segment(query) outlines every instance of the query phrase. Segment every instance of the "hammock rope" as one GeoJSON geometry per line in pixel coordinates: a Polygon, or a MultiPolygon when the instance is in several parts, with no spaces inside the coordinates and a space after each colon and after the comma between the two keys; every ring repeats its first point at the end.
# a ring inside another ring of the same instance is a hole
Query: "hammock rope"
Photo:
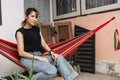
{"type": "MultiPolygon", "coordinates": [[[[65,57],[67,56],[78,47],[83,43],[89,38],[93,35],[98,31],[104,27],[113,20],[116,18],[114,17],[112,17],[112,18],[96,28],[97,29],[92,30],[89,32],[84,33],[79,35],[80,36],[73,37],[75,38],[65,40],[61,42],[58,42],[54,44],[49,44],[50,48],[54,50],[55,52],[55,53],[63,55],[65,57]]],[[[26,69],[21,63],[20,65],[19,59],[20,61],[20,57],[17,51],[17,45],[14,43],[10,42],[6,40],[0,39],[0,54],[1,54],[6,57],[10,60],[12,61],[24,69],[26,69]]],[[[44,51],[43,54],[45,54],[48,52],[44,51]]]]}

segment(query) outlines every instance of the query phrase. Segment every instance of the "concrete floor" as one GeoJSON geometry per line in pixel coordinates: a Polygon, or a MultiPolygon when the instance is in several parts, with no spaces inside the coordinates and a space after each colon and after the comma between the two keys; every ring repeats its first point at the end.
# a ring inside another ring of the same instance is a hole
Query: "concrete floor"
{"type": "MultiPolygon", "coordinates": [[[[120,80],[120,77],[119,77],[108,75],[98,73],[94,74],[82,72],[79,74],[80,75],[76,77],[75,80],[120,80]]],[[[65,80],[61,77],[59,76],[53,79],[54,80],[65,80]]]]}

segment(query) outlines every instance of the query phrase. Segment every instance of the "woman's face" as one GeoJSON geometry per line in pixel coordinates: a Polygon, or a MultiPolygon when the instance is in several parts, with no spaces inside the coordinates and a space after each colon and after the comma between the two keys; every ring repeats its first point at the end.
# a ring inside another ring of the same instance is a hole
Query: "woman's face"
{"type": "Polygon", "coordinates": [[[27,17],[26,15],[27,24],[31,26],[33,26],[37,25],[37,17],[36,12],[32,11],[27,17]]]}

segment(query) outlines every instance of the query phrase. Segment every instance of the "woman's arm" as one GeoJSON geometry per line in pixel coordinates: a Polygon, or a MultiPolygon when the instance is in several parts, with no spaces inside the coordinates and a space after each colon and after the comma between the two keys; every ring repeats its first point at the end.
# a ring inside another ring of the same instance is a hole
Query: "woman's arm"
{"type": "Polygon", "coordinates": [[[48,45],[45,41],[40,31],[41,41],[42,46],[46,51],[50,52],[51,50],[48,45]]]}
{"type": "Polygon", "coordinates": [[[43,48],[48,51],[48,55],[49,53],[50,52],[53,59],[56,60],[58,57],[58,55],[53,52],[45,41],[41,33],[40,32],[41,39],[41,43],[43,48]]]}
{"type": "MultiPolygon", "coordinates": [[[[29,53],[25,51],[24,50],[24,45],[23,36],[21,32],[17,32],[16,37],[17,42],[18,52],[21,57],[29,58],[33,59],[33,55],[32,55],[29,53]]],[[[41,60],[47,62],[49,61],[45,59],[47,58],[43,58],[38,56],[34,56],[34,60],[35,59],[41,60]]]]}

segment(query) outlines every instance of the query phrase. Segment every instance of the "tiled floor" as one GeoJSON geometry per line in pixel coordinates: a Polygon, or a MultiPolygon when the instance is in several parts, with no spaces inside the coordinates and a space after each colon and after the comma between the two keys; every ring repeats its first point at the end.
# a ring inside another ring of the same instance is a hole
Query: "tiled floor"
{"type": "MultiPolygon", "coordinates": [[[[119,77],[108,75],[98,73],[94,74],[86,73],[83,72],[78,75],[80,76],[77,76],[75,80],[120,80],[120,77],[119,77]]],[[[65,80],[61,77],[57,77],[52,80],[65,80]]]]}

